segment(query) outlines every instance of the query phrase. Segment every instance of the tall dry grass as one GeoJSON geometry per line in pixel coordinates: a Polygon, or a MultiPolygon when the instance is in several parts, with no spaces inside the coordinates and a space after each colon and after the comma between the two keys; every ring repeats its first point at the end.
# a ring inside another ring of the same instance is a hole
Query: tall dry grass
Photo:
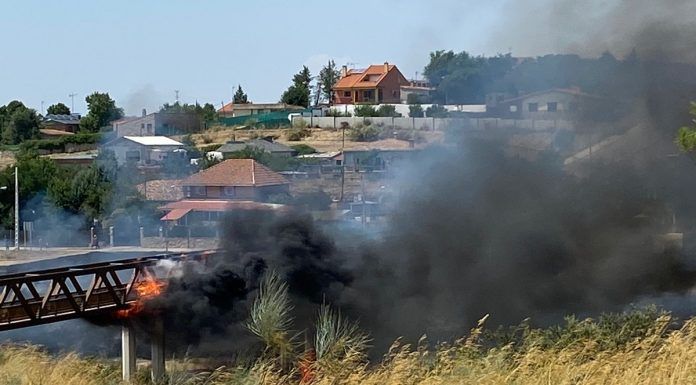
{"type": "MultiPolygon", "coordinates": [[[[341,384],[349,385],[468,384],[587,384],[615,384],[619,385],[650,384],[696,384],[696,319],[691,319],[675,330],[671,330],[672,319],[665,314],[654,319],[638,335],[622,340],[597,332],[598,322],[593,320],[573,321],[554,331],[547,329],[527,329],[515,340],[501,345],[489,345],[481,327],[474,329],[470,336],[452,343],[431,347],[423,340],[414,346],[396,342],[379,364],[368,364],[363,352],[350,348],[331,355],[331,364],[322,363],[319,357],[313,365],[314,374],[310,382],[318,385],[341,384]]],[[[87,385],[120,384],[118,363],[82,358],[74,354],[51,356],[33,346],[3,346],[0,351],[0,385],[46,384],[87,385]]],[[[185,365],[169,365],[173,369],[168,384],[187,385],[261,385],[300,384],[300,374],[297,366],[289,367],[279,364],[278,360],[263,358],[250,367],[231,369],[221,368],[206,374],[187,375],[185,365]]],[[[338,343],[347,340],[346,336],[334,339],[338,343]]],[[[324,312],[324,323],[336,322],[328,320],[324,312]]],[[[144,383],[145,375],[137,383],[144,383]]],[[[324,347],[334,351],[335,347],[324,347]]]]}

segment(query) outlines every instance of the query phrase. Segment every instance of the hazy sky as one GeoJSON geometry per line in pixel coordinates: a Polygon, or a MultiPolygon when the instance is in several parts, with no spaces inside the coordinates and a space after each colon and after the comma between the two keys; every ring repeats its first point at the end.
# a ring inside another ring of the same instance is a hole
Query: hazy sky
{"type": "Polygon", "coordinates": [[[181,0],[113,1],[76,0],[52,1],[26,0],[18,1],[0,0],[0,31],[2,38],[0,54],[0,106],[16,98],[38,110],[58,101],[70,106],[68,94],[75,93],[75,111],[85,113],[84,97],[94,91],[107,91],[128,114],[138,114],[143,107],[153,110],[165,102],[173,102],[176,89],[182,102],[213,102],[218,108],[221,102],[228,102],[236,85],[241,84],[253,102],[276,102],[302,64],[308,65],[314,75],[330,57],[340,65],[353,62],[356,68],[386,61],[397,65],[407,77],[412,77],[427,63],[429,52],[438,49],[466,50],[476,54],[492,54],[510,49],[502,40],[496,48],[483,32],[492,28],[506,0],[486,1],[446,0],[416,1],[377,0],[329,1],[185,1],[181,0]]]}

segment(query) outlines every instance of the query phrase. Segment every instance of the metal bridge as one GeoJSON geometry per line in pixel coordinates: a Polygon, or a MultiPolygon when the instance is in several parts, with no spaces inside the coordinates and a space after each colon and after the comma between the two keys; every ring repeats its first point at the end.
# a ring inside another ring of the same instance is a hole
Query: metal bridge
{"type": "Polygon", "coordinates": [[[190,253],[174,253],[51,269],[0,276],[0,331],[8,330],[78,318],[89,315],[112,312],[127,308],[138,300],[138,293],[134,290],[140,282],[150,276],[155,277],[157,272],[155,268],[160,261],[185,261],[192,260],[205,262],[208,258],[218,253],[216,250],[190,253]]]}

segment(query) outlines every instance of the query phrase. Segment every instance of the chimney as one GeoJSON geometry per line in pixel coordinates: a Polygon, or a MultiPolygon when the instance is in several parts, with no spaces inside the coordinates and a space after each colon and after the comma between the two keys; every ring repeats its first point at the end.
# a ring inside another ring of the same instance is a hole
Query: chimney
{"type": "Polygon", "coordinates": [[[341,77],[346,77],[348,72],[348,70],[347,65],[343,65],[342,68],[341,73],[341,77]]]}
{"type": "Polygon", "coordinates": [[[389,63],[385,61],[384,64],[384,73],[388,73],[389,69],[389,63]]]}
{"type": "Polygon", "coordinates": [[[146,110],[144,107],[142,110],[142,117],[145,117],[147,114],[146,110]]]}

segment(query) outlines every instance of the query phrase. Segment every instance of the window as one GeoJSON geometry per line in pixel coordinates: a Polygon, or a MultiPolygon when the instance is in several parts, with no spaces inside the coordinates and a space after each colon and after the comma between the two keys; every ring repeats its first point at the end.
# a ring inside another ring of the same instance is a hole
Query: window
{"type": "Polygon", "coordinates": [[[528,106],[528,111],[531,112],[537,112],[538,110],[538,103],[529,103],[528,106]]]}
{"type": "Polygon", "coordinates": [[[226,186],[228,187],[224,187],[224,195],[230,197],[231,197],[235,196],[235,188],[230,186],[226,186]]]}
{"type": "Polygon", "coordinates": [[[204,186],[193,186],[192,189],[192,195],[197,196],[206,196],[206,187],[204,186]]]}
{"type": "Polygon", "coordinates": [[[346,97],[351,97],[351,92],[349,91],[344,91],[344,92],[343,96],[346,97]]]}
{"type": "Polygon", "coordinates": [[[547,111],[550,112],[556,112],[557,110],[557,102],[548,102],[547,105],[547,111]]]}
{"type": "Polygon", "coordinates": [[[144,129],[145,128],[145,124],[143,123],[141,123],[141,129],[144,129]]]}
{"type": "Polygon", "coordinates": [[[364,91],[363,92],[363,98],[366,99],[373,99],[374,95],[372,90],[366,90],[364,91]]]}
{"type": "Polygon", "coordinates": [[[509,107],[509,111],[512,112],[517,112],[518,107],[516,106],[518,105],[510,105],[509,107]]]}
{"type": "Polygon", "coordinates": [[[148,132],[150,132],[152,128],[152,124],[147,124],[147,128],[148,132]]]}
{"type": "Polygon", "coordinates": [[[130,150],[126,152],[126,161],[129,162],[139,162],[140,160],[140,151],[138,150],[130,150]]]}
{"type": "Polygon", "coordinates": [[[392,97],[396,98],[398,95],[398,94],[397,90],[393,90],[392,93],[392,97]]]}

